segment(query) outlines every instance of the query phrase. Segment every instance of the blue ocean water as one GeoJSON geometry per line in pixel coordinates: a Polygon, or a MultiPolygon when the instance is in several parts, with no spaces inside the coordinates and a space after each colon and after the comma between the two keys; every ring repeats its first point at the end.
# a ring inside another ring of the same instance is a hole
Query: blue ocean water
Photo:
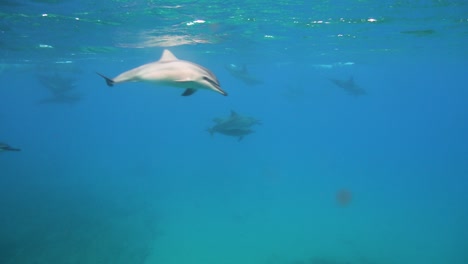
{"type": "Polygon", "coordinates": [[[150,1],[4,0],[0,2],[0,142],[22,151],[0,151],[0,264],[100,263],[196,264],[468,264],[468,26],[468,2],[459,0],[383,1],[358,0],[298,1],[150,1]],[[138,66],[158,60],[166,48],[179,58],[205,66],[216,75],[228,96],[204,89],[188,97],[180,96],[182,89],[139,82],[118,84],[110,88],[95,72],[111,77],[138,66]],[[230,118],[231,111],[260,120],[243,139],[205,131],[216,124],[214,118],[230,118]]]}

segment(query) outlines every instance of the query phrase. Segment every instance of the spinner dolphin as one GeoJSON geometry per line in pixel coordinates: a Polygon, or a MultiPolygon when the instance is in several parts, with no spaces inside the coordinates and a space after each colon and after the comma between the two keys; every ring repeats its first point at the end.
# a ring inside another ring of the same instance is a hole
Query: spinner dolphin
{"type": "Polygon", "coordinates": [[[185,89],[182,95],[187,96],[191,95],[198,90],[202,89],[214,91],[226,96],[227,94],[220,86],[219,82],[215,75],[208,69],[195,63],[183,60],[180,60],[172,54],[169,50],[165,49],[161,57],[158,61],[142,65],[136,68],[124,72],[112,79],[98,73],[96,73],[105,79],[108,86],[112,86],[116,84],[127,82],[144,82],[185,89]]]}

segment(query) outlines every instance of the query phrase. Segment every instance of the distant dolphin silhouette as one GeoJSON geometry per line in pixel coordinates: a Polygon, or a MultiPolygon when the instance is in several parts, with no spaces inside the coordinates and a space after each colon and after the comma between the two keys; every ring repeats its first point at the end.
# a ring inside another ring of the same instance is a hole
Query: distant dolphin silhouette
{"type": "Polygon", "coordinates": [[[56,73],[52,75],[38,75],[37,78],[42,85],[49,90],[52,94],[57,95],[57,96],[66,94],[76,88],[76,80],[73,78],[69,78],[56,73]]]}
{"type": "Polygon", "coordinates": [[[240,66],[235,64],[227,64],[229,65],[225,65],[226,70],[233,76],[238,79],[244,82],[245,84],[250,85],[255,85],[262,84],[263,82],[250,74],[247,69],[248,68],[244,65],[240,66]]]}
{"type": "Polygon", "coordinates": [[[243,137],[250,134],[255,132],[250,128],[254,125],[260,125],[261,121],[255,118],[248,116],[242,116],[236,113],[235,111],[231,110],[231,114],[227,117],[219,117],[212,119],[215,124],[213,127],[206,129],[212,136],[216,133],[223,134],[229,136],[238,137],[239,142],[243,137]]]}
{"type": "Polygon", "coordinates": [[[14,148],[10,146],[9,145],[4,143],[0,143],[0,152],[5,151],[20,151],[20,149],[16,148],[14,148]]]}
{"type": "Polygon", "coordinates": [[[337,86],[343,89],[351,94],[356,96],[360,95],[364,95],[368,93],[367,92],[359,86],[355,84],[353,77],[351,77],[347,80],[332,79],[328,79],[337,86]]]}
{"type": "Polygon", "coordinates": [[[107,77],[99,73],[96,73],[105,79],[108,86],[112,86],[116,84],[127,82],[146,82],[187,89],[181,94],[184,96],[188,96],[200,89],[206,89],[214,91],[226,96],[228,94],[223,90],[221,89],[219,81],[211,71],[197,64],[188,61],[180,60],[173,55],[169,50],[165,49],[159,61],[146,64],[122,73],[113,79],[107,77]]]}

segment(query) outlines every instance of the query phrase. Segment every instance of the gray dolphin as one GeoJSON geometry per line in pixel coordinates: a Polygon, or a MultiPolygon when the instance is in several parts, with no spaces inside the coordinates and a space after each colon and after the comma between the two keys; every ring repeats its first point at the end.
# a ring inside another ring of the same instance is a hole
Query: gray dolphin
{"type": "Polygon", "coordinates": [[[57,96],[66,94],[76,88],[76,83],[75,85],[76,80],[73,78],[69,78],[56,73],[52,75],[38,75],[37,78],[42,85],[46,88],[53,94],[57,96]]]}
{"type": "Polygon", "coordinates": [[[227,64],[229,65],[225,65],[225,69],[233,76],[248,85],[258,85],[263,83],[262,81],[251,75],[248,71],[246,66],[244,65],[240,66],[235,64],[227,64]]]}
{"type": "Polygon", "coordinates": [[[261,121],[253,117],[247,116],[242,116],[236,113],[235,111],[231,110],[231,113],[229,117],[218,117],[213,119],[213,120],[218,126],[222,126],[226,129],[233,128],[248,128],[254,125],[261,125],[261,121]]]}
{"type": "Polygon", "coordinates": [[[73,91],[76,87],[75,80],[74,78],[69,78],[56,73],[53,75],[38,75],[37,77],[40,83],[52,93],[52,97],[46,98],[38,102],[42,104],[45,103],[75,103],[81,100],[81,96],[77,93],[73,93],[73,91]]]}
{"type": "Polygon", "coordinates": [[[261,124],[259,120],[252,117],[246,116],[242,116],[231,110],[231,114],[227,117],[218,117],[213,119],[213,123],[214,121],[216,125],[206,130],[213,136],[215,132],[229,136],[238,137],[239,142],[244,136],[255,132],[251,129],[252,125],[261,124]]]}
{"type": "Polygon", "coordinates": [[[219,81],[211,71],[197,64],[188,61],[180,60],[173,55],[169,50],[165,49],[161,57],[158,61],[146,64],[122,73],[113,79],[107,77],[99,73],[96,73],[105,79],[108,86],[112,86],[116,84],[127,82],[146,82],[180,88],[184,88],[185,90],[182,94],[183,96],[187,96],[191,95],[199,89],[206,89],[214,91],[226,96],[228,94],[223,90],[221,89],[219,81]]]}
{"type": "Polygon", "coordinates": [[[9,144],[1,143],[0,141],[0,152],[7,151],[20,151],[20,149],[16,148],[14,148],[8,145],[9,144]]]}
{"type": "Polygon", "coordinates": [[[364,95],[368,93],[367,92],[355,83],[353,77],[351,77],[347,80],[332,79],[328,79],[337,86],[343,89],[349,93],[356,96],[360,95],[364,95]]]}

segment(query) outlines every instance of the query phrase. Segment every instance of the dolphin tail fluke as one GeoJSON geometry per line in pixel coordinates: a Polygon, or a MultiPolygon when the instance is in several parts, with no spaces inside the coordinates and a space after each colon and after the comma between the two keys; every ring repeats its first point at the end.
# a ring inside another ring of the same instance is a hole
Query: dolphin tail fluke
{"type": "Polygon", "coordinates": [[[105,76],[97,72],[96,72],[98,75],[105,79],[106,83],[109,87],[112,87],[114,85],[114,81],[112,79],[105,76]]]}

